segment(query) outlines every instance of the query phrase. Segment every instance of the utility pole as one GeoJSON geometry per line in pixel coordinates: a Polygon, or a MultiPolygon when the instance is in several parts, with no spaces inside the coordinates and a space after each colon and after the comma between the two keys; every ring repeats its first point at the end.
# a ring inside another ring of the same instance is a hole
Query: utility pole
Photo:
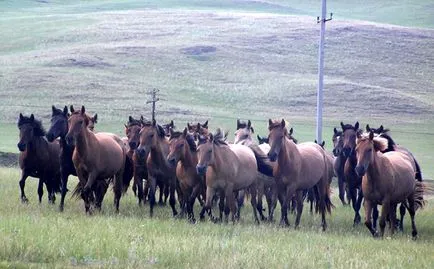
{"type": "Polygon", "coordinates": [[[317,107],[316,130],[316,137],[317,143],[321,144],[323,140],[322,139],[322,121],[323,99],[323,80],[324,58],[324,46],[325,26],[326,22],[332,20],[332,13],[330,13],[330,18],[326,19],[326,0],[322,0],[322,10],[321,19],[317,16],[317,23],[321,23],[320,36],[319,48],[318,79],[319,77],[317,96],[317,107]]]}
{"type": "Polygon", "coordinates": [[[161,99],[157,98],[157,94],[159,91],[159,90],[155,88],[148,92],[151,96],[151,100],[149,100],[145,103],[147,104],[152,103],[152,121],[156,120],[155,119],[155,104],[161,99]]]}

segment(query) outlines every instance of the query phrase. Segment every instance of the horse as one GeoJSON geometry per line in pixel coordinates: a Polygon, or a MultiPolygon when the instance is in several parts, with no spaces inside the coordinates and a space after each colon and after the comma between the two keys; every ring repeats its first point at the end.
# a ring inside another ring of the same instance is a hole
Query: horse
{"type": "Polygon", "coordinates": [[[42,203],[43,189],[43,184],[45,183],[48,194],[48,200],[51,204],[55,202],[55,193],[60,191],[60,167],[59,158],[60,146],[58,140],[51,143],[45,139],[45,131],[40,120],[35,119],[33,114],[27,117],[20,113],[18,123],[19,135],[20,139],[17,145],[20,152],[19,159],[19,163],[21,170],[21,178],[19,182],[21,193],[21,200],[24,204],[28,202],[24,189],[25,187],[25,182],[28,176],[39,178],[38,191],[39,199],[39,203],[42,203]]]}
{"type": "MultiPolygon", "coordinates": [[[[338,181],[339,198],[344,206],[348,204],[345,200],[346,184],[344,169],[347,158],[343,155],[343,137],[342,139],[343,131],[338,131],[335,126],[334,131],[332,138],[333,146],[333,154],[336,158],[334,164],[334,168],[338,181]]],[[[349,192],[347,192],[347,200],[350,200],[349,196],[349,192]]]]}
{"type": "Polygon", "coordinates": [[[163,128],[166,135],[166,137],[170,137],[170,130],[175,129],[174,121],[172,119],[169,123],[165,124],[162,125],[163,128]]]}
{"type": "Polygon", "coordinates": [[[90,122],[85,113],[85,108],[83,105],[80,111],[73,111],[68,120],[68,132],[65,138],[68,145],[75,146],[73,153],[72,160],[80,183],[74,192],[76,194],[80,193],[85,205],[86,212],[90,214],[91,192],[94,184],[99,185],[99,181],[114,178],[114,184],[113,188],[114,194],[114,203],[116,212],[119,212],[119,204],[122,193],[125,189],[123,186],[123,175],[125,166],[126,152],[121,139],[114,134],[104,133],[93,134],[87,127],[90,122]]]}
{"type": "Polygon", "coordinates": [[[194,136],[196,142],[197,141],[198,141],[200,137],[204,138],[208,136],[209,132],[208,131],[208,120],[202,124],[201,123],[193,124],[187,123],[187,127],[189,132],[194,136]]]}
{"type": "MultiPolygon", "coordinates": [[[[261,144],[269,144],[269,138],[267,137],[262,137],[259,135],[257,135],[258,143],[261,144]]],[[[298,141],[293,135],[293,128],[291,127],[287,135],[289,139],[293,141],[296,145],[298,142],[298,141]]]]}
{"type": "Polygon", "coordinates": [[[380,232],[379,236],[383,237],[386,224],[386,219],[390,218],[390,224],[391,233],[394,233],[396,218],[396,208],[398,203],[403,203],[409,212],[411,217],[412,229],[412,235],[414,239],[417,237],[417,229],[415,223],[415,213],[418,208],[423,207],[424,203],[423,197],[424,187],[422,182],[415,180],[415,171],[412,158],[406,154],[396,151],[382,153],[387,147],[387,140],[380,137],[375,137],[372,131],[368,134],[358,134],[357,142],[355,151],[357,152],[357,162],[355,170],[358,176],[362,177],[362,188],[365,200],[364,204],[365,212],[365,224],[373,236],[378,236],[378,233],[373,226],[371,217],[373,208],[378,204],[382,205],[381,215],[379,223],[380,227],[380,232]]]}
{"type": "Polygon", "coordinates": [[[273,174],[277,181],[279,192],[279,200],[281,204],[281,216],[280,225],[285,226],[289,226],[287,211],[289,200],[297,193],[297,214],[295,223],[295,227],[298,227],[303,208],[302,195],[302,191],[314,188],[316,203],[316,212],[320,211],[322,218],[321,226],[324,232],[327,227],[325,215],[327,211],[330,213],[333,206],[330,199],[330,185],[327,176],[327,163],[324,150],[317,144],[310,142],[296,144],[291,140],[287,138],[287,130],[285,120],[280,121],[274,121],[270,119],[268,127],[269,133],[270,150],[268,154],[271,161],[276,163],[273,169],[273,174]]]}
{"type": "Polygon", "coordinates": [[[176,132],[171,129],[169,141],[170,147],[170,151],[167,156],[167,160],[170,165],[176,168],[176,175],[179,181],[179,184],[182,195],[181,208],[181,216],[186,208],[187,213],[187,217],[190,222],[194,223],[195,221],[193,209],[194,207],[194,203],[199,194],[204,191],[203,180],[204,180],[196,171],[196,166],[198,162],[196,144],[194,140],[194,136],[188,133],[187,126],[183,132],[176,132]]]}
{"type": "MultiPolygon", "coordinates": [[[[67,191],[68,178],[70,174],[71,175],[77,176],[75,168],[73,163],[72,158],[74,147],[67,144],[65,138],[68,131],[68,119],[69,115],[67,106],[64,107],[63,110],[56,108],[53,104],[52,108],[51,125],[46,135],[47,140],[52,143],[55,139],[59,138],[60,146],[60,151],[59,155],[60,161],[61,187],[61,199],[59,209],[62,212],[64,209],[64,202],[67,191]]],[[[94,127],[97,122],[97,113],[92,117],[88,116],[89,125],[94,127]]],[[[74,110],[72,105],[71,107],[73,111],[74,110]]]]}
{"type": "Polygon", "coordinates": [[[140,143],[137,152],[141,158],[148,155],[146,161],[148,172],[148,178],[150,191],[149,195],[150,207],[150,215],[152,218],[155,202],[156,185],[158,180],[164,182],[170,193],[169,202],[174,217],[178,214],[175,207],[176,201],[175,197],[176,185],[176,169],[167,162],[167,156],[169,153],[169,144],[163,127],[157,124],[154,119],[152,123],[148,122],[142,124],[142,128],[140,131],[140,143]]]}
{"type": "Polygon", "coordinates": [[[253,213],[255,222],[260,223],[257,215],[256,194],[256,189],[257,167],[255,155],[247,146],[236,144],[229,144],[224,141],[224,135],[220,129],[218,129],[215,135],[210,134],[207,140],[199,144],[197,149],[198,161],[196,168],[198,174],[206,177],[206,202],[203,210],[210,212],[212,204],[212,199],[217,191],[223,191],[226,200],[225,209],[226,222],[231,212],[231,218],[235,222],[237,211],[234,192],[244,189],[249,189],[251,196],[251,204],[253,208],[253,213]]]}
{"type": "Polygon", "coordinates": [[[272,174],[272,166],[269,167],[261,162],[262,158],[260,156],[261,154],[268,159],[266,155],[270,149],[268,144],[264,143],[259,145],[255,145],[252,136],[254,130],[249,119],[246,124],[237,119],[237,127],[239,127],[235,133],[235,137],[234,144],[239,144],[244,145],[250,147],[254,151],[257,162],[259,172],[258,176],[257,187],[258,194],[257,207],[258,212],[260,216],[261,220],[273,221],[274,212],[277,202],[277,186],[274,178],[272,174]],[[265,193],[268,209],[268,218],[264,217],[263,211],[262,198],[265,193]]]}

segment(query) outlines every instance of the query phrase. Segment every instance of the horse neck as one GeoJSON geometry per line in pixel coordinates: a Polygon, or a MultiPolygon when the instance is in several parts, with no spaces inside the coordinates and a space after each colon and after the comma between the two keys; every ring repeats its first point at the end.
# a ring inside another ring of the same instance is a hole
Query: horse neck
{"type": "Polygon", "coordinates": [[[169,152],[169,147],[167,142],[166,144],[164,138],[156,138],[158,139],[156,145],[151,146],[151,156],[154,161],[160,163],[165,163],[166,161],[167,156],[169,152]]]}
{"type": "Polygon", "coordinates": [[[228,154],[234,154],[231,149],[227,146],[221,146],[213,144],[213,148],[214,160],[213,164],[211,165],[214,169],[214,173],[219,174],[223,172],[221,171],[225,171],[231,173],[228,170],[231,164],[228,165],[228,161],[232,161],[225,158],[224,160],[222,157],[223,155],[228,154]]]}
{"type": "Polygon", "coordinates": [[[368,181],[372,182],[380,178],[380,176],[382,173],[383,175],[382,170],[384,170],[385,165],[384,164],[384,159],[381,153],[380,152],[381,155],[378,154],[380,153],[374,153],[374,156],[366,172],[368,181]]]}
{"type": "Polygon", "coordinates": [[[198,163],[197,154],[196,152],[191,151],[188,145],[185,145],[184,147],[183,154],[181,154],[181,156],[180,160],[184,167],[195,167],[197,164],[198,163]]]}
{"type": "Polygon", "coordinates": [[[86,128],[82,128],[82,129],[77,137],[76,142],[75,149],[82,157],[86,157],[88,152],[96,152],[92,149],[97,141],[95,135],[90,131],[86,128]],[[90,142],[94,140],[94,143],[90,142]]]}
{"type": "Polygon", "coordinates": [[[40,153],[42,153],[41,150],[46,152],[48,143],[43,136],[34,136],[30,143],[29,144],[27,149],[28,153],[32,154],[37,155],[40,153]]]}
{"type": "Polygon", "coordinates": [[[301,158],[301,156],[297,146],[295,143],[286,137],[284,137],[284,139],[282,147],[279,153],[278,160],[278,164],[281,169],[284,168],[288,169],[292,168],[295,162],[301,158]],[[288,165],[289,162],[289,167],[288,165]]]}

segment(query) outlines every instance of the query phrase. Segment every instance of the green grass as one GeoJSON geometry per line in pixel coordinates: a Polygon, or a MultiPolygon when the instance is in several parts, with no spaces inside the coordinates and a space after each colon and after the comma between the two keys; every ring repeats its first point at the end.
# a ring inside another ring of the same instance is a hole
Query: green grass
{"type": "MultiPolygon", "coordinates": [[[[82,202],[67,197],[65,212],[59,213],[56,206],[48,205],[45,195],[42,204],[38,204],[36,192],[36,180],[28,179],[26,189],[30,204],[19,203],[18,170],[2,168],[0,172],[1,183],[0,194],[0,236],[1,240],[0,245],[0,266],[72,267],[105,267],[210,268],[216,267],[235,268],[366,268],[378,267],[381,263],[381,268],[431,268],[434,264],[434,230],[432,224],[434,220],[434,208],[431,201],[424,210],[417,213],[417,222],[420,238],[416,241],[411,240],[409,218],[406,219],[406,229],[404,234],[396,234],[391,239],[388,235],[384,240],[374,240],[363,225],[352,229],[352,210],[348,207],[343,207],[334,199],[337,207],[328,218],[329,228],[325,234],[319,230],[320,217],[316,215],[312,216],[305,210],[299,230],[278,228],[275,224],[253,225],[250,205],[243,207],[241,221],[237,224],[218,225],[207,222],[190,225],[184,220],[175,220],[170,215],[171,210],[167,207],[157,207],[156,217],[151,220],[148,216],[148,205],[139,209],[131,192],[121,200],[121,214],[115,215],[112,204],[112,195],[110,191],[104,201],[103,212],[89,217],[84,214],[82,202]]],[[[76,182],[76,178],[71,178],[70,189],[76,182]]],[[[294,216],[290,216],[290,220],[294,222],[294,216]]],[[[277,212],[276,219],[281,215],[277,212]]]]}

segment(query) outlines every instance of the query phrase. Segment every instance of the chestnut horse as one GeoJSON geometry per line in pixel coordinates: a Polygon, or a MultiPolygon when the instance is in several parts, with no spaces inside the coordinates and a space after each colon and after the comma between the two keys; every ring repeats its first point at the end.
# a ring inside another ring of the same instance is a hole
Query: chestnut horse
{"type": "Polygon", "coordinates": [[[199,145],[197,150],[198,154],[198,163],[196,167],[198,175],[205,176],[207,189],[206,194],[206,202],[203,210],[210,212],[213,198],[216,192],[220,190],[224,191],[224,195],[226,200],[225,209],[226,220],[228,220],[229,214],[232,213],[231,219],[235,222],[235,217],[237,213],[237,206],[235,202],[235,197],[234,192],[244,189],[249,189],[251,196],[251,204],[253,208],[253,214],[256,223],[259,223],[257,214],[256,195],[256,189],[257,167],[255,156],[252,150],[246,146],[237,144],[227,144],[224,140],[224,135],[220,129],[218,129],[215,136],[210,134],[208,139],[199,145]]]}
{"type": "Polygon", "coordinates": [[[177,216],[177,211],[175,207],[176,201],[175,197],[176,185],[176,168],[171,166],[167,161],[167,156],[169,153],[169,143],[166,137],[163,127],[157,124],[153,119],[152,123],[147,122],[143,124],[140,133],[140,143],[137,152],[141,158],[148,155],[146,163],[148,171],[148,178],[150,190],[149,196],[150,206],[150,215],[152,218],[155,202],[155,194],[157,181],[161,181],[165,183],[166,187],[168,187],[170,192],[169,203],[172,209],[173,216],[177,216]]]}
{"type": "MultiPolygon", "coordinates": [[[[66,105],[63,110],[59,109],[52,105],[52,110],[51,125],[49,130],[46,135],[47,140],[52,143],[55,139],[60,138],[60,163],[61,185],[61,199],[59,207],[60,212],[64,210],[64,202],[67,191],[68,178],[70,174],[71,175],[77,176],[75,168],[73,163],[72,158],[74,147],[67,144],[65,138],[68,131],[68,120],[69,114],[66,105]]],[[[89,125],[94,127],[97,122],[97,113],[92,117],[88,116],[89,121],[89,125]]],[[[74,106],[71,106],[72,111],[74,106]]]]}
{"type": "Polygon", "coordinates": [[[288,132],[285,126],[285,120],[280,121],[273,121],[269,119],[269,140],[271,148],[268,154],[271,161],[277,161],[272,173],[276,179],[278,186],[281,205],[281,218],[280,225],[289,226],[287,211],[289,200],[294,196],[292,195],[297,194],[297,214],[295,223],[295,227],[298,227],[303,208],[302,195],[302,191],[315,188],[316,209],[321,212],[322,220],[322,229],[326,230],[327,225],[325,215],[328,210],[330,214],[332,205],[330,198],[330,186],[327,174],[327,163],[324,150],[317,144],[311,142],[296,144],[287,137],[288,132]]]}
{"type": "Polygon", "coordinates": [[[379,137],[374,138],[374,132],[367,134],[358,134],[356,150],[357,154],[357,164],[355,170],[358,175],[362,178],[362,188],[365,200],[364,204],[365,212],[365,224],[373,236],[377,236],[377,231],[373,228],[371,217],[373,208],[378,204],[382,205],[380,220],[380,236],[383,237],[387,218],[390,218],[390,223],[391,233],[393,234],[395,228],[396,218],[396,208],[398,203],[403,203],[407,208],[411,217],[412,229],[412,235],[415,239],[417,235],[417,231],[414,218],[416,210],[424,205],[423,195],[424,189],[423,183],[415,180],[415,170],[412,157],[397,151],[382,153],[387,147],[387,140],[379,137]]]}
{"type": "Polygon", "coordinates": [[[86,212],[90,213],[91,193],[93,185],[102,184],[98,181],[104,181],[109,178],[114,178],[114,202],[117,213],[119,210],[119,202],[124,189],[123,184],[123,177],[126,155],[126,151],[120,138],[113,134],[103,133],[94,134],[87,128],[89,121],[85,113],[85,108],[83,105],[80,111],[74,111],[68,119],[69,130],[65,138],[68,145],[73,145],[75,146],[72,158],[80,183],[80,188],[81,196],[85,203],[86,212]]]}
{"type": "Polygon", "coordinates": [[[170,151],[167,157],[169,164],[176,168],[176,175],[179,181],[180,189],[182,194],[181,207],[181,216],[186,208],[188,220],[195,223],[194,213],[193,210],[195,201],[198,196],[204,189],[203,183],[204,179],[196,173],[196,166],[198,162],[196,145],[193,135],[189,134],[186,127],[183,132],[175,132],[170,129],[170,137],[169,141],[170,145],[170,151]]]}
{"type": "Polygon", "coordinates": [[[60,192],[60,167],[59,158],[60,146],[58,141],[51,143],[45,139],[45,131],[40,120],[35,119],[33,114],[29,117],[24,116],[20,113],[18,123],[19,135],[20,139],[17,145],[20,152],[19,159],[19,163],[21,170],[21,178],[19,182],[21,193],[21,202],[29,202],[24,191],[26,178],[29,176],[39,178],[38,189],[39,201],[41,204],[43,193],[43,184],[45,183],[48,194],[48,199],[50,203],[54,203],[55,199],[55,192],[60,192]]]}

